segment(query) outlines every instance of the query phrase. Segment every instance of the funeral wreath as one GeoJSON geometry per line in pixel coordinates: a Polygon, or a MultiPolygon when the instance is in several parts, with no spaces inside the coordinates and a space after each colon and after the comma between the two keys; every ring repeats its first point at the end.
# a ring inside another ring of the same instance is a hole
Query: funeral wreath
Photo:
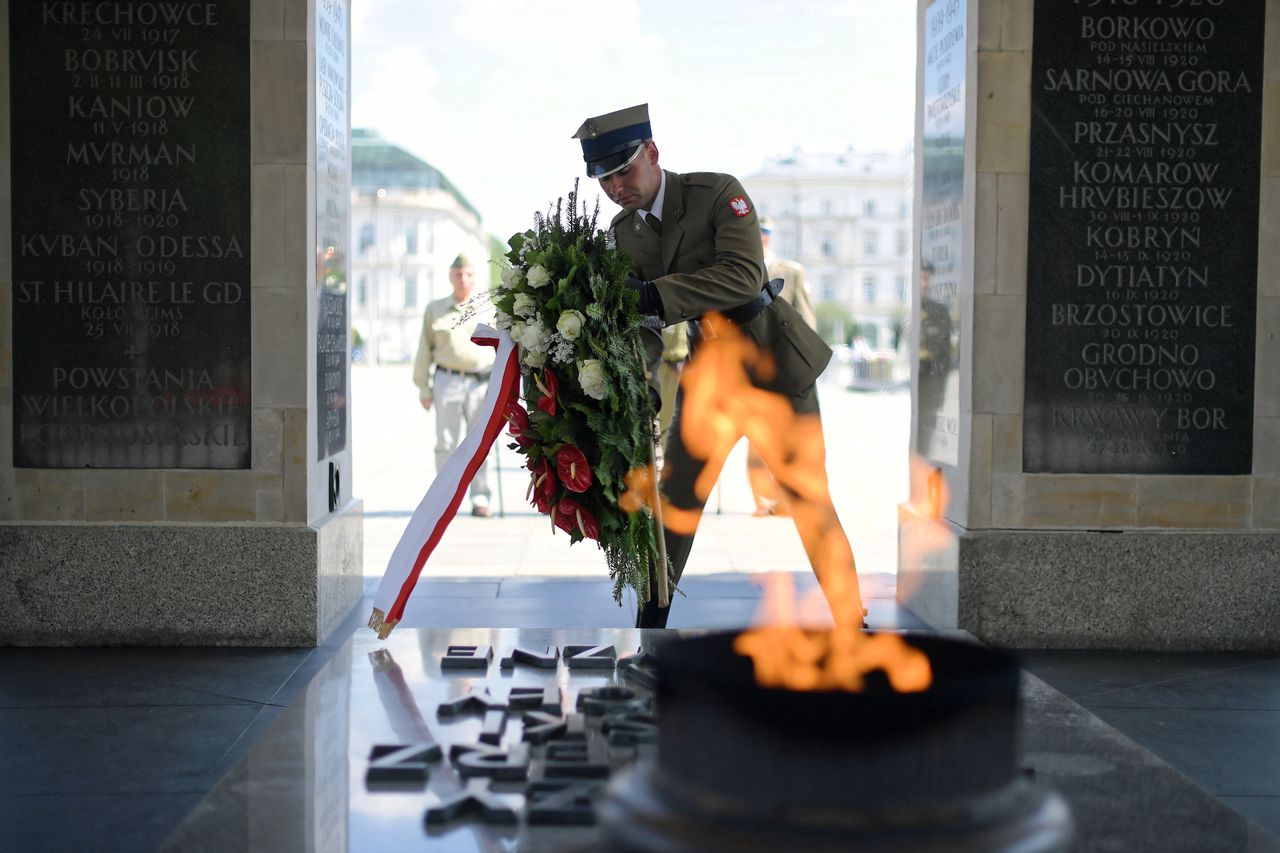
{"type": "Polygon", "coordinates": [[[610,235],[596,227],[599,210],[578,209],[577,184],[547,215],[535,215],[533,229],[511,236],[500,283],[490,293],[497,328],[507,330],[518,348],[522,376],[520,394],[508,402],[504,411],[513,450],[522,456],[530,475],[527,496],[532,505],[575,543],[593,539],[604,552],[618,602],[626,585],[632,587],[643,600],[647,600],[650,566],[658,565],[659,549],[652,514],[654,414],[647,387],[636,294],[623,285],[632,268],[630,259],[611,245],[610,235]]]}

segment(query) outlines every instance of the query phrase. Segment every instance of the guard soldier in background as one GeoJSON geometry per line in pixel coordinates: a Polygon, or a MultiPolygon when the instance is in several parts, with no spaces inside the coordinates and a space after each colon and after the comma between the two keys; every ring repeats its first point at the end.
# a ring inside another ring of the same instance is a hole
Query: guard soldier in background
{"type": "MultiPolygon", "coordinates": [[[[586,120],[573,136],[581,142],[587,173],[622,210],[611,222],[618,248],[632,258],[639,277],[626,282],[638,292],[640,311],[670,325],[687,321],[692,354],[696,358],[702,315],[716,311],[771,354],[776,369],[770,378],[752,377],[754,386],[785,396],[796,414],[819,416],[815,380],[831,358],[831,350],[772,285],[767,285],[757,213],[739,181],[731,175],[703,172],[679,174],[662,170],[649,119],[647,103],[586,120]]],[[[663,462],[662,491],[675,511],[700,515],[704,505],[693,486],[706,465],[717,475],[724,459],[699,460],[689,455],[680,431],[683,386],[679,391],[663,462]]],[[[863,613],[851,553],[846,565],[829,566],[817,576],[834,614],[863,613]]],[[[696,533],[677,534],[669,526],[663,531],[674,577],[679,582],[696,533]]],[[[642,602],[637,627],[666,627],[669,610],[652,601],[642,602]]],[[[825,506],[817,507],[821,529],[838,533],[847,550],[848,544],[824,487],[825,506]]],[[[659,348],[650,346],[651,373],[656,373],[659,348]]],[[[817,554],[809,552],[811,564],[818,570],[817,554]]]]}
{"type": "MultiPolygon", "coordinates": [[[[438,473],[467,431],[480,416],[495,358],[495,349],[471,342],[477,323],[465,306],[475,288],[475,270],[465,255],[459,254],[452,263],[449,273],[452,294],[430,302],[425,309],[419,345],[414,364],[413,376],[423,410],[435,409],[436,432],[435,461],[438,473]]],[[[490,492],[487,458],[477,471],[470,485],[472,516],[491,517],[490,492]]]]}

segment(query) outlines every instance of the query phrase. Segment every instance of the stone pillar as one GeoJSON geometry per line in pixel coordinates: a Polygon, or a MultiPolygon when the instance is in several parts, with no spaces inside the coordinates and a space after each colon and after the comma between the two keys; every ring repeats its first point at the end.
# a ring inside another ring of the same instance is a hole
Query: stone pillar
{"type": "Polygon", "coordinates": [[[348,180],[349,7],[344,0],[221,0],[184,4],[180,21],[156,19],[159,4],[23,4],[0,2],[0,307],[0,645],[314,645],[322,641],[360,599],[363,505],[351,498],[346,307],[348,180]],[[24,107],[11,125],[10,100],[24,107]],[[34,38],[46,55],[30,52],[34,38]]]}
{"type": "MultiPolygon", "coordinates": [[[[1166,649],[1274,649],[1280,646],[1280,265],[1280,0],[1263,0],[1190,16],[1198,30],[1187,37],[1158,34],[1165,48],[1127,48],[1143,57],[1130,67],[1099,61],[1108,41],[1131,42],[1101,17],[1183,15],[1154,7],[1096,6],[1092,45],[1078,21],[1056,32],[1051,61],[1036,67],[1035,43],[1049,36],[1046,0],[921,0],[920,8],[917,228],[923,258],[950,235],[961,254],[947,280],[956,287],[947,311],[916,309],[915,429],[910,502],[900,507],[898,598],[936,627],[959,627],[995,644],[1023,647],[1166,649]],[[922,168],[941,119],[939,50],[964,51],[962,187],[954,223],[940,213],[943,196],[922,168]],[[1120,246],[1132,254],[1105,257],[1081,224],[1095,210],[1107,224],[1195,228],[1176,246],[1120,246]],[[1196,114],[1164,115],[1173,102],[1150,94],[1196,95],[1171,75],[1168,86],[1113,80],[1105,72],[1119,68],[1213,71],[1196,114]],[[1168,319],[1139,326],[1105,317],[1067,322],[1064,306],[1107,303],[1117,306],[1200,306],[1202,319],[1175,327],[1168,319]],[[1132,366],[1198,370],[1203,384],[1164,401],[1149,388],[1084,387],[1132,366]],[[1167,207],[1146,195],[1125,201],[1078,193],[1086,185],[1091,192],[1121,187],[1187,191],[1236,187],[1223,205],[1204,204],[1197,220],[1180,218],[1195,207],[1167,207]],[[1176,327],[1185,350],[1152,356],[1169,364],[1145,365],[1135,349],[1102,357],[1102,343],[1134,343],[1176,327]],[[1076,148],[1078,128],[1049,113],[1052,105],[1098,123],[1095,151],[1076,148]],[[926,26],[944,5],[961,6],[962,42],[926,26]],[[1077,270],[1088,265],[1123,267],[1129,279],[1102,293],[1103,282],[1077,270]],[[927,358],[947,322],[951,324],[951,376],[927,358]],[[1157,163],[1218,167],[1187,178],[1153,171],[1157,163]],[[1161,144],[1163,132],[1222,134],[1161,144]],[[1077,80],[1078,68],[1097,68],[1110,83],[1077,80]],[[1159,249],[1188,252],[1166,262],[1137,254],[1159,249]],[[1102,162],[1096,173],[1069,175],[1080,161],[1102,162]],[[1150,166],[1149,173],[1114,172],[1113,165],[1150,166]],[[1052,101],[1065,87],[1078,87],[1069,101],[1052,101]],[[1095,112],[1132,107],[1133,114],[1095,112]],[[1223,324],[1223,310],[1241,323],[1223,324]]],[[[1053,14],[1081,14],[1062,3],[1053,14]]]]}

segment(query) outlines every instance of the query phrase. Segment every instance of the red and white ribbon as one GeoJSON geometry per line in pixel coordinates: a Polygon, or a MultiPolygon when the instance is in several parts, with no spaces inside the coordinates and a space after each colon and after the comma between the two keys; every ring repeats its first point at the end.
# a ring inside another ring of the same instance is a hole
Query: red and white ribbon
{"type": "Polygon", "coordinates": [[[375,595],[369,624],[383,640],[401,619],[408,599],[426,562],[454,517],[471,482],[505,424],[503,413],[505,405],[515,395],[520,375],[517,348],[507,331],[480,324],[471,339],[476,344],[496,347],[496,356],[482,412],[482,417],[477,420],[437,474],[409,522],[391,557],[375,595]]]}

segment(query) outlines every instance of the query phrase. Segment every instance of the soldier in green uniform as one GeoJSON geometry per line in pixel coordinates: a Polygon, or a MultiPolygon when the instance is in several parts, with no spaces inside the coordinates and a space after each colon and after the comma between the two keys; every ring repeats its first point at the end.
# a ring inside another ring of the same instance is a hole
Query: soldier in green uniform
{"type": "MultiPolygon", "coordinates": [[[[647,103],[586,120],[573,136],[581,142],[587,173],[622,210],[611,222],[617,246],[633,260],[638,275],[626,283],[638,291],[640,311],[657,319],[663,327],[686,321],[695,359],[703,314],[718,312],[771,354],[776,369],[769,379],[753,377],[754,386],[786,396],[797,415],[819,415],[815,381],[831,357],[830,349],[787,301],[777,298],[778,288],[767,284],[757,212],[739,181],[731,175],[705,172],[679,174],[662,170],[649,119],[647,103]]],[[[665,451],[661,486],[668,502],[678,510],[701,512],[705,502],[695,494],[694,483],[707,465],[718,475],[724,459],[696,459],[686,450],[680,427],[681,388],[665,451]]],[[[830,569],[818,578],[834,614],[863,613],[851,557],[848,566],[830,569]]],[[[664,533],[673,575],[678,583],[693,543],[693,532],[683,536],[668,528],[664,533]]],[[[650,601],[641,605],[637,627],[666,627],[669,609],[650,601]]],[[[847,550],[848,544],[824,488],[825,507],[819,507],[823,531],[837,531],[847,550]]],[[[649,345],[652,376],[656,376],[661,342],[649,345]]]]}

